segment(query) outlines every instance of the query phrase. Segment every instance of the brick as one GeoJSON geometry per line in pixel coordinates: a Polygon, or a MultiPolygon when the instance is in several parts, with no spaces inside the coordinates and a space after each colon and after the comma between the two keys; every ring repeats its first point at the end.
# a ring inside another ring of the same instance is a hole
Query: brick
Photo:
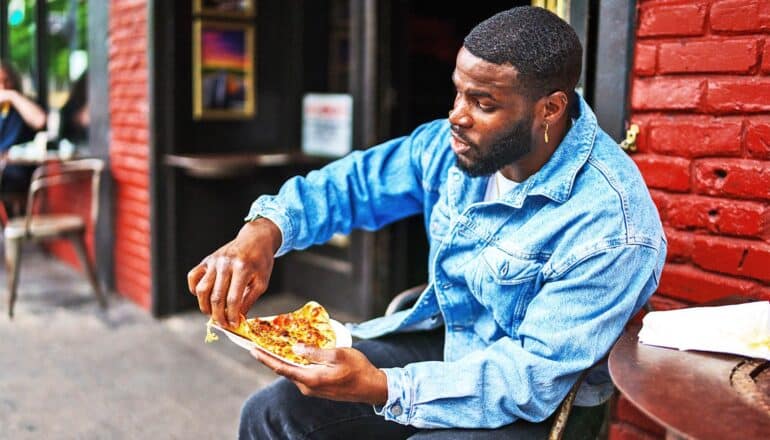
{"type": "Polygon", "coordinates": [[[693,36],[703,34],[706,14],[706,5],[702,2],[698,2],[694,4],[670,5],[658,5],[642,6],[640,10],[640,16],[637,36],[641,37],[664,36],[693,36]]]}
{"type": "MultiPolygon", "coordinates": [[[[145,310],[150,310],[150,291],[142,286],[136,283],[136,279],[129,274],[116,275],[115,285],[118,293],[122,296],[134,302],[145,310]]],[[[115,265],[118,266],[118,261],[116,260],[115,265]]]]}
{"type": "Polygon", "coordinates": [[[766,300],[764,301],[770,300],[770,286],[759,286],[751,292],[750,296],[758,300],[766,300]]]}
{"type": "Polygon", "coordinates": [[[698,193],[703,194],[741,198],[749,198],[770,200],[770,162],[742,159],[698,159],[693,162],[693,189],[698,193]]]}
{"type": "Polygon", "coordinates": [[[713,236],[696,236],[694,241],[693,262],[698,266],[707,270],[766,281],[770,281],[770,246],[761,242],[713,236]]]}
{"type": "Polygon", "coordinates": [[[712,118],[706,118],[694,120],[680,120],[673,117],[661,122],[655,121],[648,130],[648,146],[650,150],[658,153],[688,157],[717,156],[739,156],[741,152],[741,122],[721,122],[712,118]]]}
{"type": "Polygon", "coordinates": [[[683,192],[689,191],[690,186],[690,161],[682,158],[662,156],[658,155],[639,154],[632,157],[639,168],[648,187],[683,192]]]}
{"type": "Polygon", "coordinates": [[[647,76],[654,75],[656,71],[657,55],[657,46],[650,44],[637,44],[635,48],[634,63],[634,73],[640,76],[647,76]]]}
{"type": "Polygon", "coordinates": [[[764,203],[745,201],[741,201],[693,195],[670,195],[666,197],[665,216],[664,223],[668,226],[679,230],[698,231],[706,231],[717,234],[751,238],[766,238],[770,233],[770,206],[764,203]]]}
{"type": "Polygon", "coordinates": [[[132,184],[141,188],[149,188],[149,177],[146,173],[142,173],[134,172],[118,167],[111,167],[111,171],[113,179],[117,182],[120,183],[132,184]]]}
{"type": "MultiPolygon", "coordinates": [[[[119,230],[115,235],[115,237],[117,242],[115,248],[128,257],[132,257],[141,261],[150,262],[150,253],[149,248],[138,243],[135,243],[125,239],[125,237],[119,230]]],[[[120,224],[115,229],[119,229],[126,224],[120,224]]]]}
{"type": "Polygon", "coordinates": [[[649,301],[652,308],[656,311],[660,311],[680,309],[688,307],[692,305],[690,302],[685,302],[670,298],[657,293],[651,297],[649,301]]]}
{"type": "Polygon", "coordinates": [[[709,20],[711,29],[716,31],[731,32],[742,32],[764,30],[770,29],[770,4],[765,0],[722,0],[714,3],[711,8],[709,20]]]}
{"type": "MultiPolygon", "coordinates": [[[[116,251],[119,251],[122,257],[121,258],[122,263],[121,268],[122,271],[127,271],[132,272],[144,278],[149,278],[151,273],[150,260],[134,254],[128,250],[120,248],[116,248],[116,251]]],[[[117,272],[117,265],[116,270],[117,272]]]]}
{"type": "Polygon", "coordinates": [[[145,173],[149,173],[149,164],[147,160],[142,159],[133,157],[129,155],[120,155],[112,158],[112,165],[116,167],[120,167],[127,170],[136,171],[145,173]]]}
{"type": "Polygon", "coordinates": [[[746,130],[746,135],[745,139],[746,145],[746,151],[753,157],[760,159],[770,159],[770,123],[756,123],[748,122],[746,130]]]}
{"type": "Polygon", "coordinates": [[[762,57],[761,67],[761,71],[766,74],[770,73],[770,41],[766,40],[765,41],[762,57]]]}
{"type": "Polygon", "coordinates": [[[655,435],[665,435],[665,428],[661,426],[644,414],[637,408],[624,396],[621,393],[615,403],[614,412],[615,419],[635,426],[636,427],[655,435]]]}
{"type": "Polygon", "coordinates": [[[607,440],[662,440],[664,437],[650,434],[631,425],[617,422],[612,422],[609,429],[607,440]]]}
{"type": "Polygon", "coordinates": [[[743,79],[709,79],[705,96],[706,110],[716,113],[766,112],[770,110],[770,79],[762,78],[747,78],[743,79]]]}
{"type": "Polygon", "coordinates": [[[637,79],[633,81],[632,100],[632,107],[636,110],[696,110],[699,106],[705,91],[706,81],[702,79],[691,79],[654,78],[650,79],[637,79]]]}
{"type": "Polygon", "coordinates": [[[658,59],[658,73],[749,73],[759,60],[759,39],[735,39],[721,38],[704,41],[691,41],[683,40],[679,42],[665,43],[660,44],[658,59]]]}
{"type": "Polygon", "coordinates": [[[667,218],[668,214],[668,210],[670,205],[670,199],[669,195],[662,191],[651,189],[650,191],[651,197],[658,211],[662,221],[666,223],[667,218]]]}
{"type": "Polygon", "coordinates": [[[117,188],[115,192],[118,198],[123,199],[128,199],[144,203],[149,203],[150,199],[149,195],[149,191],[145,189],[131,186],[122,185],[117,188]]]}
{"type": "Polygon", "coordinates": [[[676,262],[680,263],[689,261],[693,252],[694,240],[693,233],[678,231],[667,226],[664,230],[667,241],[667,253],[666,257],[668,262],[676,262]]]}
{"type": "Polygon", "coordinates": [[[748,295],[759,285],[750,281],[728,276],[720,275],[698,269],[688,265],[680,264],[668,264],[664,267],[659,287],[658,292],[666,296],[687,302],[700,303],[713,300],[730,295],[748,295]]]}

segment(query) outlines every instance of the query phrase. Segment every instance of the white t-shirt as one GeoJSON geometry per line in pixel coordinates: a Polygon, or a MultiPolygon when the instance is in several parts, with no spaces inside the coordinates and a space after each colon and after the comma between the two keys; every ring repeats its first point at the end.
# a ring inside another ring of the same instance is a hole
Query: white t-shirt
{"type": "Polygon", "coordinates": [[[485,201],[491,201],[500,198],[500,196],[505,194],[517,186],[520,183],[508,179],[505,177],[498,171],[489,178],[484,200],[485,201]]]}

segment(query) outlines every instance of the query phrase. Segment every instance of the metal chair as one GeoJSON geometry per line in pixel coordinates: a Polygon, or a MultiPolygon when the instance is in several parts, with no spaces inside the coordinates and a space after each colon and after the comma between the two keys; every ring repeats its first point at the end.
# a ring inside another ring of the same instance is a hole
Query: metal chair
{"type": "Polygon", "coordinates": [[[99,159],[82,159],[67,162],[48,164],[38,167],[33,174],[28,196],[25,215],[10,218],[4,228],[3,232],[5,243],[5,262],[7,274],[8,302],[8,317],[13,318],[13,308],[16,297],[22,252],[22,244],[26,241],[44,241],[65,238],[71,241],[101,307],[106,308],[106,301],[99,284],[94,266],[88,258],[85,242],[87,220],[86,216],[70,213],[48,213],[43,208],[44,189],[61,186],[65,189],[71,189],[71,194],[77,194],[77,189],[82,189],[71,185],[76,184],[90,183],[89,217],[92,225],[97,223],[99,205],[98,200],[100,176],[105,164],[99,159]]]}
{"type": "MultiPolygon", "coordinates": [[[[569,429],[568,422],[573,408],[573,404],[579,388],[590,369],[583,371],[577,380],[563,400],[554,414],[553,420],[549,434],[548,440],[561,440],[568,428],[572,437],[586,438],[595,437],[597,433],[592,432],[588,433],[582,432],[578,433],[574,432],[585,428],[580,427],[569,429]]],[[[386,308],[385,315],[390,315],[413,305],[427,285],[423,284],[405,290],[401,292],[392,299],[386,308]]]]}

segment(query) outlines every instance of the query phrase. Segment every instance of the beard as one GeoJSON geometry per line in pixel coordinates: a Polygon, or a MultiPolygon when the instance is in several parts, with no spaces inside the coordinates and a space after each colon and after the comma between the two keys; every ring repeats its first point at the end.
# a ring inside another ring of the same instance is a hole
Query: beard
{"type": "Polygon", "coordinates": [[[535,113],[531,112],[516,122],[510,130],[499,139],[495,141],[484,151],[476,144],[469,141],[453,128],[454,134],[471,147],[471,152],[477,153],[475,158],[456,156],[457,167],[471,177],[487,176],[520,159],[532,150],[531,128],[535,113]]]}

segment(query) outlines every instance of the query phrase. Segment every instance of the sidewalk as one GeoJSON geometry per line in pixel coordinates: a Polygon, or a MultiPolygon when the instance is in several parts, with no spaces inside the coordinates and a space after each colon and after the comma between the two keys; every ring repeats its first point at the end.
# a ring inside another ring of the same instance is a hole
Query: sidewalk
{"type": "MultiPolygon", "coordinates": [[[[275,376],[243,350],[223,338],[211,344],[204,344],[206,318],[196,310],[159,321],[117,295],[109,295],[109,307],[105,313],[100,310],[84,277],[68,266],[44,255],[34,247],[26,247],[14,320],[8,320],[4,270],[0,271],[1,298],[0,335],[0,439],[140,439],[151,438],[174,439],[235,439],[240,405],[253,392],[274,380],[275,376]]],[[[306,300],[282,294],[261,299],[250,315],[268,315],[295,309],[306,300]]],[[[341,321],[351,318],[335,315],[341,321]]]]}

